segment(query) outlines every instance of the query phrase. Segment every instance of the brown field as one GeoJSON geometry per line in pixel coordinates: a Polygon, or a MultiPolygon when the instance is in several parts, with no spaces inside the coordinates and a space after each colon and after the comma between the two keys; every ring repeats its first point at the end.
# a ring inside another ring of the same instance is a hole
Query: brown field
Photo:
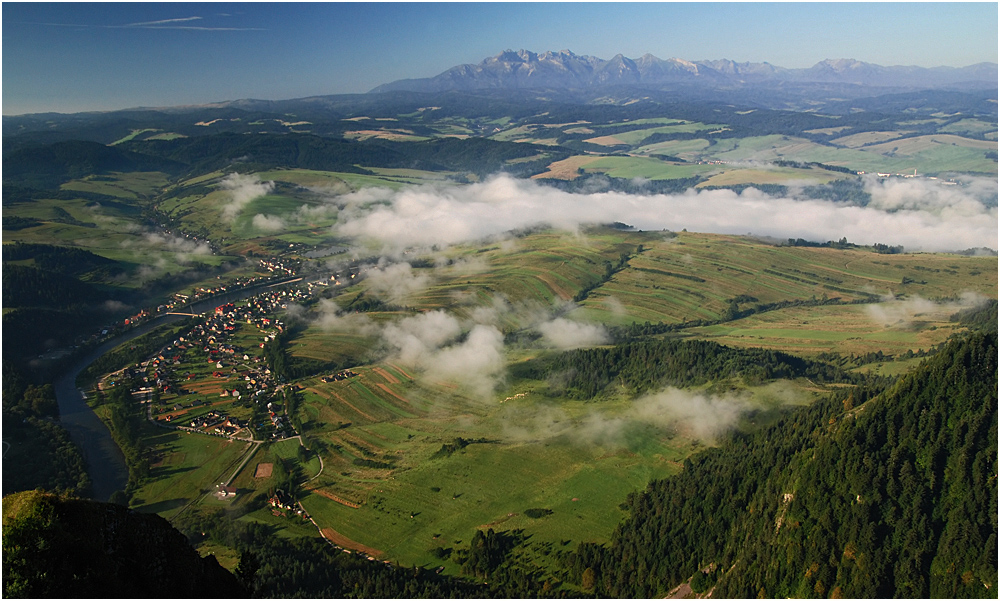
{"type": "Polygon", "coordinates": [[[556,283],[551,275],[546,273],[538,273],[534,276],[541,281],[561,299],[566,300],[573,298],[572,294],[564,288],[556,283]]]}
{"type": "Polygon", "coordinates": [[[618,138],[614,136],[601,136],[587,139],[586,138],[585,142],[604,146],[608,146],[623,145],[627,143],[618,138]]]}
{"type": "Polygon", "coordinates": [[[598,160],[603,157],[595,156],[578,155],[550,164],[547,172],[533,176],[533,178],[549,178],[571,180],[579,176],[578,169],[594,161],[598,160]]]}
{"type": "Polygon", "coordinates": [[[351,508],[356,509],[361,508],[358,504],[348,501],[321,489],[313,489],[310,491],[324,497],[334,501],[340,504],[351,508]]]}
{"type": "Polygon", "coordinates": [[[791,181],[811,181],[822,184],[841,178],[842,177],[832,172],[821,170],[757,169],[736,169],[716,175],[703,182],[699,183],[695,188],[701,188],[709,186],[724,186],[740,184],[754,184],[783,183],[791,181]]]}
{"type": "Polygon", "coordinates": [[[415,379],[411,375],[404,370],[398,366],[394,364],[388,364],[392,369],[400,373],[406,378],[410,380],[415,379]]]}
{"type": "Polygon", "coordinates": [[[397,393],[390,389],[388,385],[383,383],[378,383],[377,386],[386,393],[399,400],[405,403],[409,404],[409,401],[397,393]]]}
{"type": "Polygon", "coordinates": [[[374,367],[372,371],[373,371],[382,377],[390,384],[398,384],[401,382],[399,380],[382,368],[378,367],[374,367]]]}
{"type": "Polygon", "coordinates": [[[271,477],[273,469],[273,463],[259,463],[256,468],[254,476],[256,478],[267,478],[271,477]]]}
{"type": "Polygon", "coordinates": [[[350,549],[363,552],[373,557],[380,557],[383,553],[381,551],[354,541],[342,535],[330,528],[324,528],[320,531],[324,538],[346,549],[350,549]]]}
{"type": "Polygon", "coordinates": [[[363,140],[374,138],[383,139],[393,141],[401,141],[419,139],[421,138],[416,136],[411,132],[407,130],[358,130],[356,131],[349,131],[344,133],[344,138],[350,139],[363,140]]]}

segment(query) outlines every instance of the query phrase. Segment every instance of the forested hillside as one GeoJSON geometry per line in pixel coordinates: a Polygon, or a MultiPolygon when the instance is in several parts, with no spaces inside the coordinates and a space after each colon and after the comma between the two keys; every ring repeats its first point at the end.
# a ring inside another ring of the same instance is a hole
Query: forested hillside
{"type": "Polygon", "coordinates": [[[631,515],[619,526],[610,546],[582,545],[570,563],[577,582],[601,596],[657,597],[695,575],[690,584],[697,593],[714,586],[714,597],[996,597],[997,583],[997,336],[995,303],[990,328],[949,343],[940,353],[884,391],[872,386],[848,390],[789,415],[778,423],[751,436],[739,436],[688,461],[679,477],[656,481],[626,501],[631,515]]]}

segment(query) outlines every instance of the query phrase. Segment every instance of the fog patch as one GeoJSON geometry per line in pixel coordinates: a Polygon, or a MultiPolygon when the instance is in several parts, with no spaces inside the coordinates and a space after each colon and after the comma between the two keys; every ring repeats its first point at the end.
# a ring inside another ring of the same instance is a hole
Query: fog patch
{"type": "Polygon", "coordinates": [[[571,415],[562,408],[544,405],[524,408],[512,405],[501,409],[504,437],[518,441],[540,441],[559,437],[579,445],[628,446],[632,441],[633,433],[642,432],[651,428],[669,436],[677,434],[705,442],[712,442],[736,426],[745,413],[760,406],[749,394],[712,395],[673,388],[668,388],[637,399],[626,408],[613,414],[598,408],[589,408],[581,415],[571,415]]]}
{"type": "Polygon", "coordinates": [[[503,350],[504,335],[494,326],[477,324],[472,329],[464,341],[443,348],[426,358],[423,366],[427,376],[432,379],[441,379],[458,383],[476,395],[484,397],[492,394],[498,384],[505,370],[503,350]]]}
{"type": "Polygon", "coordinates": [[[222,215],[223,220],[232,223],[243,209],[252,201],[268,194],[274,190],[275,185],[273,181],[263,182],[255,175],[233,173],[222,179],[219,185],[222,189],[227,191],[230,197],[230,202],[223,206],[222,215]]]}
{"type": "Polygon", "coordinates": [[[463,387],[473,394],[482,397],[490,395],[503,377],[505,368],[503,352],[503,335],[494,325],[474,324],[464,337],[461,321],[441,309],[405,318],[385,326],[382,332],[383,338],[390,348],[390,360],[419,371],[429,380],[453,382],[463,387]]]}
{"type": "Polygon", "coordinates": [[[265,214],[256,214],[252,220],[252,227],[259,232],[268,233],[275,233],[285,231],[288,227],[288,223],[282,218],[278,216],[265,214]]]}
{"type": "Polygon", "coordinates": [[[914,296],[903,299],[897,299],[891,296],[885,297],[882,302],[866,305],[865,310],[867,315],[871,320],[885,328],[910,329],[914,327],[919,318],[924,317],[936,320],[945,318],[959,311],[976,307],[985,303],[988,298],[971,291],[962,294],[959,299],[954,301],[936,302],[918,296],[914,296]]]}
{"type": "Polygon", "coordinates": [[[326,332],[334,332],[356,334],[368,336],[376,336],[380,333],[379,329],[365,313],[344,313],[334,301],[327,299],[320,299],[317,305],[318,315],[313,320],[317,327],[326,332]]]}
{"type": "Polygon", "coordinates": [[[130,305],[114,299],[110,299],[103,302],[100,306],[101,310],[110,313],[123,312],[133,309],[130,305]]]}
{"type": "Polygon", "coordinates": [[[165,234],[153,232],[148,232],[143,235],[142,239],[148,246],[157,247],[176,253],[183,255],[194,256],[203,256],[212,254],[212,249],[208,244],[177,236],[170,236],[165,234]]]}
{"type": "Polygon", "coordinates": [[[623,316],[627,315],[627,310],[624,304],[615,297],[609,296],[602,299],[602,303],[607,310],[616,316],[623,316]]]}
{"type": "Polygon", "coordinates": [[[425,290],[434,281],[429,274],[414,271],[411,264],[404,262],[385,265],[380,262],[378,266],[368,271],[365,278],[369,288],[376,296],[393,304],[403,304],[407,298],[416,293],[425,290]]]}
{"type": "Polygon", "coordinates": [[[606,344],[610,338],[606,328],[600,324],[587,324],[560,317],[540,324],[537,328],[542,335],[543,342],[549,346],[562,350],[569,350],[606,344]]]}

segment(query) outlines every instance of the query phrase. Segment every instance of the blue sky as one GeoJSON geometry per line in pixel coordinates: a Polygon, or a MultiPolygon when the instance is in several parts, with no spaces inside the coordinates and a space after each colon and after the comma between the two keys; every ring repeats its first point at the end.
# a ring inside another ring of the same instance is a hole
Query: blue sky
{"type": "Polygon", "coordinates": [[[65,112],[203,103],[243,98],[282,99],[325,94],[362,93],[382,83],[408,77],[431,77],[456,64],[476,63],[505,49],[566,50],[607,59],[619,53],[634,59],[648,52],[661,58],[708,59],[766,62],[789,68],[807,67],[827,58],[849,58],[886,65],[963,66],[985,61],[998,62],[998,3],[968,3],[335,3],[2,3],[3,115],[50,111],[65,112]]]}

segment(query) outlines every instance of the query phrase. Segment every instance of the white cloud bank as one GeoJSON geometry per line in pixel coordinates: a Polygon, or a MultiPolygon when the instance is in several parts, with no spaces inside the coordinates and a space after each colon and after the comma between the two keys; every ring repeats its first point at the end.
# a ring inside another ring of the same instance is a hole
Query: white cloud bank
{"type": "Polygon", "coordinates": [[[902,245],[908,250],[959,250],[974,247],[997,248],[998,210],[982,202],[996,191],[996,180],[969,178],[960,186],[947,186],[932,180],[892,180],[867,183],[873,201],[866,208],[825,201],[772,197],[751,188],[739,194],[729,190],[687,191],[681,194],[636,195],[617,192],[574,194],[500,174],[480,184],[411,187],[398,190],[368,189],[338,197],[345,205],[335,232],[373,242],[389,253],[413,246],[447,245],[499,236],[509,231],[544,224],[574,232],[582,225],[624,221],[644,230],[679,230],[731,234],[747,234],[824,241],[845,238],[854,243],[902,245]]]}

